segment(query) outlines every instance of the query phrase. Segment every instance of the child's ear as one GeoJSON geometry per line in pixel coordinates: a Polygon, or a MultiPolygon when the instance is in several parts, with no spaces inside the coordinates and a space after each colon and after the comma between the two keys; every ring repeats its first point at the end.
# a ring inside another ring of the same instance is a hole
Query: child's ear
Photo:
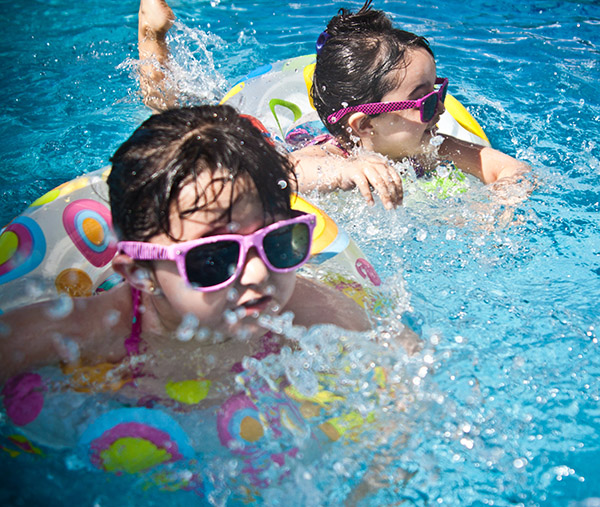
{"type": "Polygon", "coordinates": [[[352,129],[352,133],[362,139],[364,137],[369,136],[373,128],[372,122],[370,117],[364,113],[360,112],[356,112],[351,114],[348,120],[348,126],[352,129]]]}
{"type": "Polygon", "coordinates": [[[130,285],[139,290],[152,294],[156,292],[157,288],[150,270],[139,265],[130,257],[123,253],[119,253],[112,259],[112,266],[115,272],[122,276],[130,285]]]}

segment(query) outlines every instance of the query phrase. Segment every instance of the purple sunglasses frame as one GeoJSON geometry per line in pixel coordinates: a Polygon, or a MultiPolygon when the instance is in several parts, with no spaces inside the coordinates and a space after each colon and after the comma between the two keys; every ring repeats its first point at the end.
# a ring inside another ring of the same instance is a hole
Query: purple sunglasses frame
{"type": "Polygon", "coordinates": [[[136,260],[169,260],[175,262],[180,275],[187,285],[200,292],[211,292],[219,290],[227,286],[239,277],[247,258],[248,251],[254,246],[260,257],[269,270],[278,273],[284,273],[296,270],[309,260],[314,229],[316,225],[316,216],[308,213],[298,212],[300,215],[290,219],[281,220],[260,229],[248,235],[232,234],[217,235],[165,246],[146,242],[122,241],[117,244],[118,250],[136,260]],[[202,287],[192,284],[189,280],[185,265],[185,257],[188,252],[199,246],[217,243],[222,241],[237,242],[240,246],[240,252],[235,271],[224,281],[214,286],[202,287]],[[306,255],[300,262],[289,268],[277,268],[271,264],[264,250],[263,241],[266,235],[283,227],[297,224],[304,224],[308,226],[309,234],[309,241],[306,255]]]}
{"type": "Polygon", "coordinates": [[[332,114],[327,117],[328,124],[335,124],[346,115],[355,112],[361,112],[371,115],[415,108],[419,108],[420,112],[420,118],[422,123],[428,123],[435,115],[435,111],[440,101],[442,101],[446,94],[449,80],[446,78],[438,78],[434,81],[436,85],[441,85],[439,89],[432,92],[417,100],[413,100],[394,102],[383,102],[362,104],[341,109],[332,114]],[[433,115],[427,119],[424,118],[424,104],[432,95],[437,95],[437,100],[433,115]]]}

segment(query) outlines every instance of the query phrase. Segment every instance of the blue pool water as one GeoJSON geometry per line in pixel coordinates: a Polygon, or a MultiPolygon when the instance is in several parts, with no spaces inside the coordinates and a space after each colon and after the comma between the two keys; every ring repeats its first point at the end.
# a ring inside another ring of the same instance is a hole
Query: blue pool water
{"type": "MultiPolygon", "coordinates": [[[[366,207],[356,195],[318,201],[347,228],[392,288],[405,290],[411,318],[426,341],[425,352],[398,364],[406,394],[396,403],[379,401],[384,414],[375,434],[368,433],[350,445],[332,445],[325,455],[295,466],[285,481],[263,493],[267,505],[339,505],[364,475],[364,462],[377,461],[376,485],[360,505],[390,505],[405,500],[404,505],[600,505],[600,352],[597,333],[600,326],[600,101],[597,90],[600,73],[600,3],[593,1],[526,0],[512,5],[487,0],[438,2],[376,1],[375,6],[392,13],[397,25],[427,36],[437,56],[439,74],[450,77],[451,91],[482,125],[494,146],[531,164],[534,189],[525,200],[501,201],[482,186],[451,200],[414,199],[395,212],[366,207]]],[[[0,186],[0,223],[5,224],[40,195],[64,181],[106,165],[111,153],[150,112],[141,104],[135,75],[137,2],[1,0],[6,33],[0,42],[3,98],[0,186]]],[[[188,102],[216,101],[239,77],[268,62],[314,52],[314,41],[339,6],[358,7],[363,2],[251,0],[178,1],[171,2],[179,20],[171,36],[171,45],[188,102]]],[[[202,505],[201,498],[145,488],[142,479],[87,472],[68,454],[43,459],[23,455],[13,459],[0,450],[0,500],[7,505],[63,505],[67,498],[79,505],[202,505]]],[[[367,349],[355,358],[359,371],[368,370],[372,360],[394,362],[394,354],[367,349]]],[[[225,502],[225,490],[214,493],[212,503],[225,502]]]]}

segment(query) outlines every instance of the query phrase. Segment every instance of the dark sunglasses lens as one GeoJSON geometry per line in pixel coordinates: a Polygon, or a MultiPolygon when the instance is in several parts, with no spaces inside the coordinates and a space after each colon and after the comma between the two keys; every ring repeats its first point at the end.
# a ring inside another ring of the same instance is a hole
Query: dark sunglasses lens
{"type": "Polygon", "coordinates": [[[195,247],[188,252],[185,257],[185,267],[189,282],[194,286],[203,287],[209,287],[217,285],[226,281],[234,275],[238,262],[240,254],[240,245],[234,241],[220,241],[212,244],[202,245],[195,247]]]}
{"type": "Polygon", "coordinates": [[[277,269],[285,269],[294,267],[301,263],[308,255],[310,248],[310,232],[309,227],[305,224],[294,224],[281,227],[276,230],[269,233],[263,238],[263,247],[266,255],[270,263],[277,269]]]}
{"type": "Polygon", "coordinates": [[[440,101],[444,102],[447,94],[448,86],[446,85],[445,87],[444,85],[441,93],[440,101]]]}
{"type": "Polygon", "coordinates": [[[437,94],[433,94],[427,98],[422,105],[423,109],[423,119],[426,123],[431,120],[435,114],[437,106],[438,101],[437,100],[437,94]]]}

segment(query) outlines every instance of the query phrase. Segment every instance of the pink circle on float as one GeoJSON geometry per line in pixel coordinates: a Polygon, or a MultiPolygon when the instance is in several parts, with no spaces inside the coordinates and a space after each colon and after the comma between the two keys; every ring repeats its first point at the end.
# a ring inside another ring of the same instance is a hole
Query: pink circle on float
{"type": "Polygon", "coordinates": [[[83,256],[95,267],[101,267],[109,263],[117,252],[116,244],[112,232],[112,220],[110,210],[102,204],[92,199],[79,199],[66,206],[63,212],[63,225],[68,235],[83,256]],[[93,224],[94,235],[90,236],[90,224],[93,224]]]}
{"type": "Polygon", "coordinates": [[[24,373],[11,378],[2,389],[3,401],[7,415],[16,426],[24,426],[34,421],[40,413],[44,404],[44,393],[47,389],[42,380],[41,375],[30,373],[24,373]]]}

